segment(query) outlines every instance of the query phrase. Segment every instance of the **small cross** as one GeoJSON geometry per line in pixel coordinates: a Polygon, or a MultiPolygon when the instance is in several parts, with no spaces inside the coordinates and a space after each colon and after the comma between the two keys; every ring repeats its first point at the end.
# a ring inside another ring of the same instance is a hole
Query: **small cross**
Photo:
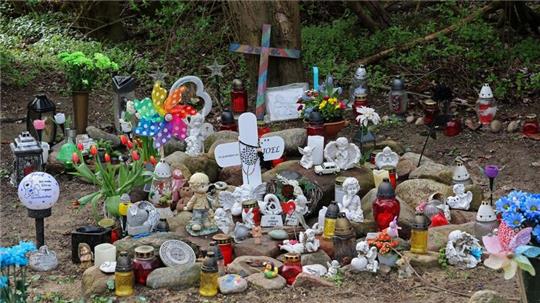
{"type": "Polygon", "coordinates": [[[228,51],[249,54],[256,54],[260,55],[259,71],[256,104],[256,115],[258,120],[263,120],[265,112],[265,96],[267,85],[268,64],[269,56],[288,58],[294,58],[296,59],[300,57],[300,51],[295,49],[279,48],[271,48],[270,43],[271,25],[267,24],[263,24],[261,43],[261,47],[240,44],[238,43],[231,43],[228,51]]]}

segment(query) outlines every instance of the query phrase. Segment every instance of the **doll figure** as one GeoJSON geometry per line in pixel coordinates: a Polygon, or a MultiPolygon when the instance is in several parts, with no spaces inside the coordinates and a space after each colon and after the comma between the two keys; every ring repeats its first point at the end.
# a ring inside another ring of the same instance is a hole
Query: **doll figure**
{"type": "Polygon", "coordinates": [[[93,255],[92,251],[90,247],[87,243],[79,243],[78,248],[78,255],[80,262],[80,267],[84,270],[92,266],[93,260],[93,255]]]}
{"type": "Polygon", "coordinates": [[[193,236],[210,234],[217,231],[218,229],[212,222],[210,215],[210,208],[207,196],[207,192],[210,184],[208,176],[203,173],[196,173],[191,176],[188,182],[194,193],[184,209],[191,210],[193,214],[191,222],[186,227],[189,233],[193,236]]]}

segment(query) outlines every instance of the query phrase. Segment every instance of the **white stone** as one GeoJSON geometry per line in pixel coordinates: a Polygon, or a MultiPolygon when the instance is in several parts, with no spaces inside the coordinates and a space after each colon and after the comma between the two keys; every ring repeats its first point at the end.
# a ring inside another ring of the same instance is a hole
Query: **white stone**
{"type": "Polygon", "coordinates": [[[305,273],[318,276],[319,277],[320,277],[324,276],[327,272],[327,271],[326,267],[320,264],[312,264],[310,265],[306,265],[302,266],[302,271],[305,273]]]}
{"type": "Polygon", "coordinates": [[[243,292],[247,289],[248,285],[247,281],[239,275],[235,274],[228,274],[218,278],[219,289],[221,293],[226,294],[230,294],[243,292]]]}

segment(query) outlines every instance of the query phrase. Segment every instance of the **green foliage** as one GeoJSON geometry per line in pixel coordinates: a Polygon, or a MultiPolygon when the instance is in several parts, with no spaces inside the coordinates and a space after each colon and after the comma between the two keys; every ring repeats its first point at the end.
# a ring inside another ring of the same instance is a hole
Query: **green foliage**
{"type": "Polygon", "coordinates": [[[112,61],[106,56],[100,53],[94,53],[92,57],[87,57],[82,51],[76,51],[71,53],[67,52],[62,52],[57,55],[61,63],[72,91],[90,91],[94,87],[96,80],[103,76],[107,76],[107,71],[114,71],[118,70],[118,64],[112,61]]]}
{"type": "Polygon", "coordinates": [[[444,269],[446,269],[448,266],[446,255],[446,250],[444,247],[439,250],[438,261],[439,265],[444,269]]]}

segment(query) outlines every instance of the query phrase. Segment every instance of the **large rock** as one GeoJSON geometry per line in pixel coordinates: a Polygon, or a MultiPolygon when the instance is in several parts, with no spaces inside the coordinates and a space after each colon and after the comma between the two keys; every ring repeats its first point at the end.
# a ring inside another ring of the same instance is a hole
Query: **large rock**
{"type": "Polygon", "coordinates": [[[433,180],[427,179],[411,179],[403,182],[396,186],[396,195],[407,204],[414,209],[422,202],[427,200],[432,193],[440,192],[446,198],[453,193],[451,187],[433,180]]]}
{"type": "Polygon", "coordinates": [[[451,219],[450,223],[453,224],[462,224],[475,221],[476,213],[477,212],[471,211],[467,211],[461,210],[453,209],[449,212],[451,212],[451,219]]]}
{"type": "Polygon", "coordinates": [[[248,286],[248,284],[246,280],[240,276],[235,274],[228,274],[218,278],[219,289],[221,293],[226,294],[238,293],[242,292],[246,290],[248,286]]]}
{"type": "Polygon", "coordinates": [[[165,156],[167,156],[177,151],[185,151],[186,147],[186,142],[183,140],[179,140],[173,137],[164,145],[164,152],[165,156]]]}
{"type": "Polygon", "coordinates": [[[230,131],[218,131],[208,136],[205,141],[204,144],[205,151],[209,151],[211,146],[215,141],[219,139],[222,140],[237,140],[238,138],[238,132],[230,131]]]}
{"type": "Polygon", "coordinates": [[[121,144],[120,139],[117,135],[104,131],[94,126],[88,126],[86,129],[87,135],[95,141],[100,140],[109,141],[114,146],[118,146],[121,144]]]}
{"type": "Polygon", "coordinates": [[[264,235],[261,239],[261,244],[255,244],[254,238],[249,238],[240,242],[234,245],[234,252],[236,256],[262,256],[275,257],[279,255],[280,251],[278,245],[281,242],[270,239],[269,235],[264,235]]]}
{"type": "Polygon", "coordinates": [[[249,276],[256,273],[262,273],[263,269],[263,262],[272,262],[275,266],[280,267],[284,264],[283,263],[273,258],[264,256],[239,256],[234,259],[231,263],[227,265],[227,269],[228,273],[233,274],[237,274],[243,277],[249,276]]]}
{"type": "Polygon", "coordinates": [[[229,185],[237,186],[241,186],[243,183],[242,171],[242,167],[240,165],[238,166],[234,166],[222,168],[219,175],[219,180],[225,182],[229,185]]]}
{"type": "Polygon", "coordinates": [[[171,267],[164,267],[156,269],[150,273],[147,279],[146,285],[151,288],[155,289],[160,288],[170,288],[178,290],[188,288],[196,285],[199,283],[200,275],[200,264],[182,265],[171,267]]]}
{"type": "Polygon", "coordinates": [[[331,259],[323,250],[319,249],[318,251],[311,253],[306,253],[301,255],[301,262],[302,266],[309,265],[317,264],[322,265],[326,267],[328,262],[331,262],[331,259]]]}
{"type": "Polygon", "coordinates": [[[385,140],[381,141],[377,141],[376,144],[376,149],[382,149],[387,146],[391,148],[392,150],[400,155],[404,154],[405,153],[405,149],[402,144],[393,140],[385,140]]]}
{"type": "Polygon", "coordinates": [[[284,288],[286,284],[286,280],[282,276],[278,275],[274,278],[270,279],[266,278],[262,272],[258,272],[260,273],[256,273],[249,275],[246,279],[247,281],[256,286],[267,290],[278,290],[284,288]]]}
{"type": "Polygon", "coordinates": [[[428,243],[428,250],[438,252],[442,247],[446,247],[447,242],[449,233],[455,230],[460,230],[468,233],[474,236],[474,222],[470,222],[458,225],[452,224],[430,228],[429,227],[428,243]]]}
{"type": "Polygon", "coordinates": [[[411,172],[416,168],[416,164],[413,164],[412,160],[404,159],[400,159],[396,167],[396,173],[398,177],[398,181],[405,180],[406,180],[411,172]]]}
{"type": "Polygon", "coordinates": [[[169,226],[170,231],[171,231],[177,234],[185,236],[188,236],[185,226],[190,222],[192,217],[192,213],[188,211],[181,211],[176,215],[172,217],[167,219],[169,226]]]}
{"type": "Polygon", "coordinates": [[[205,154],[193,157],[192,157],[181,151],[177,151],[164,158],[165,160],[173,169],[177,168],[182,169],[182,166],[184,166],[189,170],[190,175],[199,172],[205,173],[210,178],[210,182],[214,182],[218,180],[219,173],[220,169],[215,160],[208,158],[205,154]]]}
{"type": "Polygon", "coordinates": [[[304,147],[307,143],[307,130],[304,128],[293,128],[274,132],[271,132],[264,135],[261,137],[279,136],[283,138],[285,145],[285,153],[289,155],[299,155],[298,147],[304,147]]]}
{"type": "Polygon", "coordinates": [[[293,287],[311,288],[330,287],[335,287],[335,284],[316,275],[314,275],[302,272],[296,278],[293,284],[293,287]]]}
{"type": "Polygon", "coordinates": [[[405,256],[413,267],[434,268],[439,266],[438,260],[439,256],[439,253],[437,252],[428,251],[426,254],[416,254],[409,251],[405,251],[404,253],[403,251],[403,256],[405,256]]]}
{"type": "Polygon", "coordinates": [[[475,292],[468,302],[471,303],[505,303],[508,301],[497,292],[492,290],[481,290],[476,292],[475,292]]]}
{"type": "Polygon", "coordinates": [[[441,164],[435,163],[429,163],[420,166],[411,172],[408,179],[430,179],[447,185],[451,185],[452,181],[453,169],[450,167],[441,164]]]}
{"type": "Polygon", "coordinates": [[[374,220],[371,212],[371,218],[364,218],[364,221],[360,223],[351,222],[351,224],[354,229],[356,233],[356,237],[358,238],[363,237],[367,235],[367,233],[374,232],[378,231],[377,225],[374,220]]]}
{"type": "Polygon", "coordinates": [[[104,294],[108,292],[107,282],[110,280],[114,281],[114,274],[104,274],[97,266],[92,266],[85,270],[82,276],[82,290],[84,296],[89,296],[93,294],[104,294]]]}
{"type": "Polygon", "coordinates": [[[165,241],[170,240],[180,240],[191,246],[197,256],[200,249],[190,241],[183,236],[170,232],[161,232],[159,233],[154,233],[146,237],[136,239],[132,237],[126,237],[116,241],[114,244],[116,247],[117,252],[126,251],[133,257],[135,248],[142,245],[149,245],[154,247],[156,253],[158,253],[161,246],[165,241]]]}
{"type": "MultiPolygon", "coordinates": [[[[419,158],[420,158],[420,154],[415,153],[411,152],[407,152],[401,156],[401,160],[406,159],[410,161],[414,164],[415,168],[418,164],[419,158]]],[[[422,157],[421,165],[425,164],[434,163],[434,161],[428,157],[424,155],[422,157]]]]}

